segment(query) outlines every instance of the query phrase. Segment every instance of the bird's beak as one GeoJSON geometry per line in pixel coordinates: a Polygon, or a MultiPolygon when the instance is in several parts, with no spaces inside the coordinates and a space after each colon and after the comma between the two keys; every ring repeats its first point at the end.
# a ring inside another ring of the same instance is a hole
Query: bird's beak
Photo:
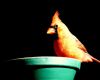
{"type": "Polygon", "coordinates": [[[53,28],[49,28],[48,27],[47,34],[55,34],[55,29],[53,28]]]}

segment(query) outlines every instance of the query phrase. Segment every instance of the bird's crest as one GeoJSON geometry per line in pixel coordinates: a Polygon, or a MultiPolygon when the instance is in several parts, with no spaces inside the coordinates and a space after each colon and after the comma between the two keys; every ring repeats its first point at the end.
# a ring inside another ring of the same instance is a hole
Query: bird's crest
{"type": "Polygon", "coordinates": [[[51,27],[52,26],[59,24],[60,20],[61,21],[59,17],[59,15],[60,15],[58,11],[56,11],[53,16],[52,19],[51,27]]]}

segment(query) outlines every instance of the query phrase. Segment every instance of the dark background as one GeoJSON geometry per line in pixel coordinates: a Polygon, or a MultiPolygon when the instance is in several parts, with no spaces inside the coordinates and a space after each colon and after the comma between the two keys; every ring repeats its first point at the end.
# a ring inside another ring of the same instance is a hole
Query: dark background
{"type": "MultiPolygon", "coordinates": [[[[27,3],[29,2],[3,2],[2,8],[1,11],[1,57],[0,55],[1,61],[3,61],[15,58],[24,57],[43,56],[56,56],[53,50],[52,44],[52,40],[48,38],[47,34],[46,36],[46,31],[51,22],[51,18],[56,10],[57,10],[60,12],[60,16],[61,20],[65,23],[73,34],[85,45],[87,49],[90,54],[98,59],[100,59],[99,39],[100,38],[99,33],[100,33],[99,29],[100,23],[99,25],[100,17],[99,6],[98,2],[94,1],[96,2],[78,2],[74,1],[74,2],[62,0],[44,0],[40,1],[39,0],[35,1],[34,3],[34,1],[30,4],[27,3]]],[[[79,80],[90,80],[90,78],[94,80],[98,80],[100,79],[99,76],[100,66],[99,64],[94,62],[95,63],[82,63],[82,66],[77,78],[79,78],[79,80]]]]}

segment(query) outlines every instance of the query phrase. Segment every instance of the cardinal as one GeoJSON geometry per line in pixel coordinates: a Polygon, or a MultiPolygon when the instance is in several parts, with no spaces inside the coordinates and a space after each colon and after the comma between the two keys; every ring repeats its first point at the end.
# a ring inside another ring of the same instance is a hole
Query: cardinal
{"type": "Polygon", "coordinates": [[[76,59],[82,62],[91,62],[95,61],[99,63],[100,63],[100,60],[97,59],[93,57],[88,53],[86,48],[85,47],[79,40],[80,39],[76,39],[78,38],[76,37],[70,32],[68,28],[61,20],[59,16],[59,12],[57,10],[52,18],[52,20],[51,24],[47,30],[47,34],[51,35],[55,35],[57,36],[54,40],[54,50],[57,56],[67,57],[76,59]]]}

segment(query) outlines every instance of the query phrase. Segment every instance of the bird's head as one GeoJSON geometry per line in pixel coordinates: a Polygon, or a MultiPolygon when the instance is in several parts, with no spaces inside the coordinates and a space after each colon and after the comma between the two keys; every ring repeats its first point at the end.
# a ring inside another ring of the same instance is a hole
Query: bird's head
{"type": "Polygon", "coordinates": [[[61,20],[59,16],[59,12],[57,11],[56,11],[52,18],[52,20],[51,24],[48,29],[47,31],[47,35],[48,33],[49,35],[54,37],[54,40],[56,38],[57,39],[63,37],[65,37],[65,34],[69,34],[69,31],[67,27],[61,20]]]}
{"type": "Polygon", "coordinates": [[[52,18],[52,20],[51,24],[48,29],[47,32],[47,34],[51,36],[55,39],[56,38],[57,39],[58,38],[58,34],[59,22],[60,21],[59,17],[59,13],[60,12],[56,11],[52,18]]]}
{"type": "Polygon", "coordinates": [[[56,11],[52,18],[52,20],[51,24],[48,29],[47,31],[47,35],[48,34],[52,35],[57,34],[58,25],[60,24],[58,24],[60,20],[59,17],[59,13],[60,12],[56,11]]]}

